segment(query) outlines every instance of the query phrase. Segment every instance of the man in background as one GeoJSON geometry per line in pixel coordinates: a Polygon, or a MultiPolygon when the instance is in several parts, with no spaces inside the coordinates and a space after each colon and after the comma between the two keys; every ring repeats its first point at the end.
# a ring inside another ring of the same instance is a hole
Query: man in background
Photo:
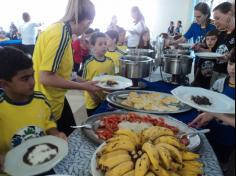
{"type": "Polygon", "coordinates": [[[20,28],[20,32],[22,40],[22,48],[24,52],[33,56],[33,53],[36,40],[37,32],[36,28],[41,26],[41,24],[34,23],[30,21],[31,19],[29,13],[25,12],[22,15],[22,16],[24,23],[20,28]]]}

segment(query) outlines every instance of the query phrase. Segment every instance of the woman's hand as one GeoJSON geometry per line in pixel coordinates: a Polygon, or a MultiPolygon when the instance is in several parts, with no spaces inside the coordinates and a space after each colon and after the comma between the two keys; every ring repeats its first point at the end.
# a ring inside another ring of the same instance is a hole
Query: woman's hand
{"type": "Polygon", "coordinates": [[[101,91],[102,89],[99,87],[95,85],[99,83],[98,81],[89,81],[87,82],[80,83],[80,85],[83,89],[84,90],[91,92],[101,91]]]}
{"type": "Polygon", "coordinates": [[[210,50],[205,48],[205,46],[203,44],[199,43],[195,44],[192,48],[194,51],[199,52],[209,52],[210,50]]]}
{"type": "Polygon", "coordinates": [[[164,42],[165,46],[163,47],[168,48],[172,45],[174,45],[174,41],[172,41],[172,40],[168,38],[164,40],[166,41],[164,42]]]}
{"type": "Polygon", "coordinates": [[[200,128],[206,125],[211,121],[214,119],[214,115],[210,113],[203,113],[201,114],[188,125],[191,127],[196,128],[200,128]]]}

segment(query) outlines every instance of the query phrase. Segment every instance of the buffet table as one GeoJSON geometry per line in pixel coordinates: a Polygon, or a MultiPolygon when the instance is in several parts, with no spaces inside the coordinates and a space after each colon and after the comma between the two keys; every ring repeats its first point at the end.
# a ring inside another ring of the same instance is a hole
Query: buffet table
{"type": "MultiPolygon", "coordinates": [[[[73,132],[69,138],[69,152],[68,156],[55,167],[54,170],[57,174],[64,174],[76,176],[91,176],[90,169],[90,162],[93,154],[98,146],[93,143],[78,129],[73,132]]],[[[205,166],[205,172],[206,176],[223,176],[223,174],[215,154],[206,137],[203,134],[201,137],[203,142],[201,147],[198,152],[201,154],[201,160],[205,166]]],[[[169,92],[178,86],[171,85],[163,82],[162,81],[154,83],[144,81],[147,85],[145,90],[165,92],[166,93],[171,93],[169,92]]],[[[187,123],[191,121],[198,115],[198,111],[194,110],[184,113],[171,115],[181,121],[187,123]]],[[[96,113],[102,113],[111,111],[115,111],[116,109],[112,107],[106,102],[105,102],[97,109],[96,113]]]]}

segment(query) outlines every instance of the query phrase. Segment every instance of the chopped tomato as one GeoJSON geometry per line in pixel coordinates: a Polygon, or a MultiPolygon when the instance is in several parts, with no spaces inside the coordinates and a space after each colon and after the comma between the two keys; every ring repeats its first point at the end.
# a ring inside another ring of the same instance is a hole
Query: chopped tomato
{"type": "Polygon", "coordinates": [[[106,129],[100,129],[96,130],[96,133],[99,137],[100,138],[104,140],[106,140],[110,138],[112,138],[113,134],[113,132],[106,129]]]}

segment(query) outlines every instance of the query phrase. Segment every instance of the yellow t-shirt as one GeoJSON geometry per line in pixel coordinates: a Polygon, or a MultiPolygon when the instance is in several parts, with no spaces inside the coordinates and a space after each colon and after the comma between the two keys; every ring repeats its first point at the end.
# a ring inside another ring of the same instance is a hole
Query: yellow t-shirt
{"type": "Polygon", "coordinates": [[[120,63],[120,59],[125,53],[117,48],[115,51],[107,51],[105,55],[107,57],[112,59],[115,65],[115,74],[118,74],[119,73],[120,63]]]}
{"type": "Polygon", "coordinates": [[[23,142],[28,139],[34,137],[39,137],[45,135],[47,130],[56,127],[55,123],[52,119],[52,114],[50,106],[45,96],[39,92],[35,92],[34,94],[28,102],[20,104],[13,103],[4,93],[0,95],[0,153],[5,153],[23,142]]]}
{"type": "MultiPolygon", "coordinates": [[[[105,57],[104,60],[105,61],[98,61],[95,57],[91,57],[86,63],[84,67],[84,69],[83,78],[89,81],[93,80],[94,77],[102,75],[114,75],[115,71],[115,69],[114,62],[109,58],[105,57]]],[[[88,92],[85,92],[86,108],[89,109],[94,109],[101,103],[101,99],[104,98],[102,94],[96,94],[96,97],[92,97],[88,92]]]]}
{"type": "Polygon", "coordinates": [[[59,76],[67,80],[71,79],[72,70],[73,66],[73,57],[71,43],[72,42],[71,37],[71,29],[69,24],[59,23],[55,23],[49,27],[39,35],[35,48],[33,56],[33,60],[35,73],[35,90],[41,92],[46,95],[52,107],[53,114],[54,114],[57,120],[61,117],[61,114],[63,109],[66,90],[52,87],[47,87],[40,83],[40,71],[47,71],[55,73],[59,76]]]}

